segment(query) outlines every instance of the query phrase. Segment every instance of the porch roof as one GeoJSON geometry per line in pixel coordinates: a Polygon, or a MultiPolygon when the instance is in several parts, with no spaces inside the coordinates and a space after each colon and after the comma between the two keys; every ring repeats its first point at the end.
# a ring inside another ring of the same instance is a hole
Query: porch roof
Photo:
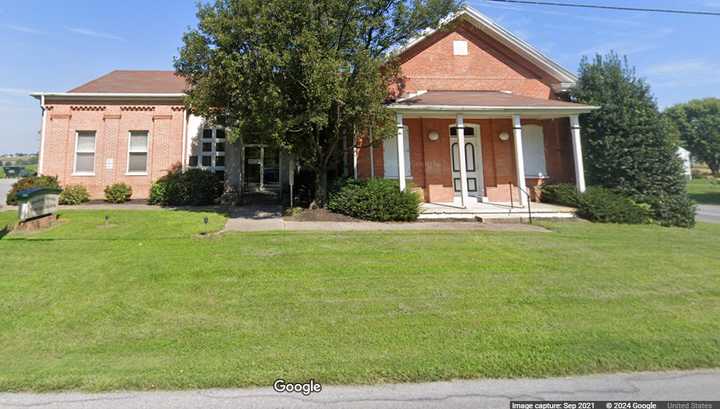
{"type": "Polygon", "coordinates": [[[403,97],[388,105],[390,109],[403,113],[412,114],[475,114],[485,116],[510,116],[518,114],[525,116],[540,117],[558,117],[591,112],[599,107],[562,101],[528,97],[501,91],[427,91],[403,97]]]}

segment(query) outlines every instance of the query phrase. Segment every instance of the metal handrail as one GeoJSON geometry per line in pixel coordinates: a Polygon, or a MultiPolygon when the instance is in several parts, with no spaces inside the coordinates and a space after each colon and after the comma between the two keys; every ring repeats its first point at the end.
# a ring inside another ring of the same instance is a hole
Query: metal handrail
{"type": "MultiPolygon", "coordinates": [[[[525,190],[518,186],[517,185],[518,190],[526,196],[527,198],[528,218],[529,224],[533,224],[533,221],[531,207],[531,197],[529,192],[525,190]]],[[[514,206],[512,195],[513,188],[516,187],[511,183],[510,185],[511,189],[510,193],[511,203],[511,210],[514,206]]]]}

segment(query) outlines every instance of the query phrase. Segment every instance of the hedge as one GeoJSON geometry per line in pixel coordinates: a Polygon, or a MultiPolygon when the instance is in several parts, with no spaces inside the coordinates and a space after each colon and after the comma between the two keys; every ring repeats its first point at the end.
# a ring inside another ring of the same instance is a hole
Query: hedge
{"type": "Polygon", "coordinates": [[[331,194],[328,203],[328,209],[334,212],[365,220],[382,221],[414,221],[419,217],[421,200],[418,194],[410,190],[400,191],[398,181],[379,179],[372,179],[367,181],[357,181],[351,180],[344,183],[337,192],[331,194]]]}

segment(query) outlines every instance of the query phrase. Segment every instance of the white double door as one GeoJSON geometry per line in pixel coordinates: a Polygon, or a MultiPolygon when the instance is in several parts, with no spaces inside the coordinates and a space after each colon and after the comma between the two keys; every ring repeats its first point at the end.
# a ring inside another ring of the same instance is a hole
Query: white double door
{"type": "MultiPolygon", "coordinates": [[[[466,177],[469,196],[481,199],[485,196],[482,170],[481,149],[479,138],[479,128],[465,126],[465,145],[466,177]]],[[[450,147],[451,145],[451,159],[453,186],[456,198],[461,196],[460,149],[457,138],[455,128],[451,128],[450,147]]]]}

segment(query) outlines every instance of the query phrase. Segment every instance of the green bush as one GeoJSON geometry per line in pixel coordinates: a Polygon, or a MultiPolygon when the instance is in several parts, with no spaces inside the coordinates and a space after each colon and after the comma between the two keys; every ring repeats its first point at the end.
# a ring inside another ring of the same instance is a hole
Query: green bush
{"type": "Polygon", "coordinates": [[[542,195],[541,196],[543,202],[572,207],[577,207],[579,202],[579,195],[576,186],[572,184],[560,183],[562,184],[546,184],[541,186],[542,195]]]}
{"type": "Polygon", "coordinates": [[[650,206],[643,204],[639,204],[622,194],[603,187],[589,187],[586,192],[579,196],[577,211],[578,216],[595,222],[608,223],[642,224],[651,222],[650,206]]]}
{"type": "Polygon", "coordinates": [[[677,194],[673,195],[660,195],[648,200],[648,204],[650,205],[653,219],[659,224],[667,227],[671,226],[680,227],[691,228],[695,226],[695,221],[696,207],[695,202],[685,195],[677,194]]]}
{"type": "Polygon", "coordinates": [[[105,187],[104,191],[105,195],[105,200],[111,203],[122,203],[126,202],[131,199],[132,193],[132,188],[128,185],[124,183],[116,183],[105,187]]]}
{"type": "Polygon", "coordinates": [[[223,178],[208,170],[196,169],[188,169],[184,171],[177,169],[170,172],[155,182],[150,191],[149,204],[155,204],[177,206],[189,206],[210,205],[215,203],[219,199],[223,192],[223,178]]]}
{"type": "Polygon", "coordinates": [[[328,210],[338,213],[361,219],[377,221],[413,221],[418,218],[420,209],[420,198],[417,193],[407,190],[401,192],[397,181],[381,179],[372,179],[368,181],[348,181],[336,192],[330,195],[328,210]]]}
{"type": "Polygon", "coordinates": [[[14,183],[6,198],[6,205],[17,205],[17,193],[20,191],[31,188],[42,187],[54,188],[61,189],[57,177],[49,176],[29,176],[21,179],[14,183]]]}
{"type": "Polygon", "coordinates": [[[154,205],[161,205],[166,204],[167,198],[167,189],[168,183],[161,178],[152,185],[149,194],[148,203],[154,205]]]}
{"type": "Polygon", "coordinates": [[[80,185],[67,185],[63,190],[59,196],[59,203],[63,205],[76,205],[90,201],[89,200],[89,194],[87,190],[84,186],[80,185]]]}

